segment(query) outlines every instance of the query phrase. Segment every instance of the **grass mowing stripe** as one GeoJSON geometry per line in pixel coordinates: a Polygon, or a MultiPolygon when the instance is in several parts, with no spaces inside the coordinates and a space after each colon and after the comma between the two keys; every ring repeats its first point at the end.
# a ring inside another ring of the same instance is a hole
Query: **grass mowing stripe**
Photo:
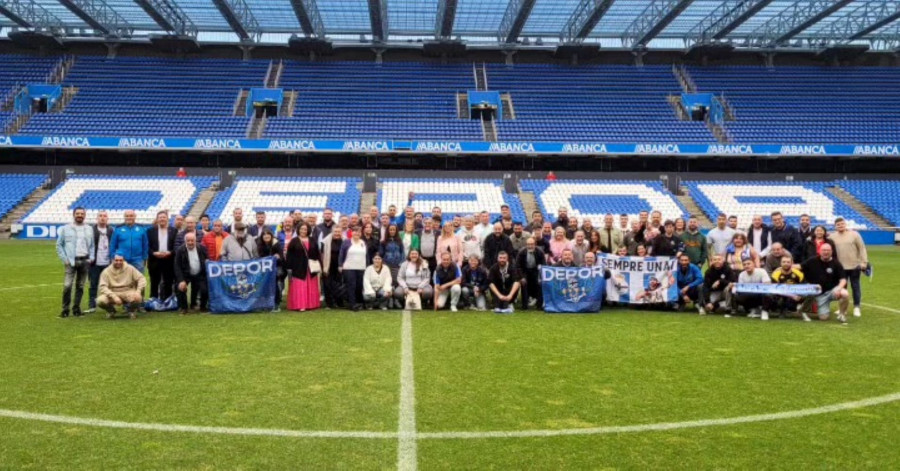
{"type": "MultiPolygon", "coordinates": [[[[56,286],[62,286],[64,283],[51,283],[49,284],[23,285],[24,286],[6,287],[0,288],[0,291],[4,291],[24,289],[35,288],[47,287],[56,286]]],[[[90,285],[87,282],[86,285],[90,285]]]]}
{"type": "Polygon", "coordinates": [[[403,310],[401,333],[402,337],[401,342],[400,394],[398,432],[399,441],[398,448],[397,468],[401,471],[413,471],[417,469],[417,454],[416,431],[414,372],[413,355],[412,320],[410,311],[403,310]]]}

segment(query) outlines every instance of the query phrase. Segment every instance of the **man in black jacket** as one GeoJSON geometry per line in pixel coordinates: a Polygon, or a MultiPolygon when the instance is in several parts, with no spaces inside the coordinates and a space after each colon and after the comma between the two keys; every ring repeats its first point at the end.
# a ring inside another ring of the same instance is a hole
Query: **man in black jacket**
{"type": "Polygon", "coordinates": [[[520,282],[521,278],[515,266],[510,263],[508,254],[505,252],[500,252],[497,256],[497,263],[490,268],[488,279],[490,283],[489,287],[492,293],[495,307],[494,312],[499,313],[506,313],[510,314],[514,312],[513,305],[520,288],[520,282]]]}
{"type": "Polygon", "coordinates": [[[771,243],[780,242],[786,251],[790,252],[795,261],[802,260],[804,246],[799,233],[793,226],[787,225],[781,212],[777,211],[771,214],[772,226],[770,230],[771,239],[771,243]]]}
{"type": "Polygon", "coordinates": [[[665,220],[664,227],[665,232],[654,238],[651,247],[651,255],[655,257],[663,256],[674,257],[680,255],[683,250],[683,243],[680,238],[674,234],[674,222],[670,220],[665,220]]]}
{"type": "Polygon", "coordinates": [[[173,291],[174,271],[173,259],[176,236],[176,230],[168,225],[168,213],[164,211],[158,211],[156,219],[156,224],[147,230],[147,235],[149,251],[149,256],[147,265],[150,278],[150,297],[157,297],[161,300],[169,299],[173,291]]]}
{"type": "Polygon", "coordinates": [[[174,272],[177,298],[180,311],[183,315],[188,311],[187,291],[189,285],[192,292],[199,292],[200,304],[200,311],[206,311],[208,301],[208,282],[206,272],[206,266],[208,258],[206,248],[197,242],[195,232],[185,233],[185,244],[179,249],[174,258],[174,272]]]}
{"type": "Polygon", "coordinates": [[[526,242],[526,247],[519,252],[516,258],[516,266],[519,270],[521,275],[522,301],[522,309],[529,307],[534,307],[541,309],[543,305],[543,298],[542,289],[540,281],[540,266],[546,264],[545,252],[537,246],[534,237],[530,237],[526,242]]]}
{"type": "Polygon", "coordinates": [[[495,223],[493,226],[493,233],[488,235],[483,242],[484,265],[491,268],[497,261],[497,255],[501,252],[506,252],[508,255],[514,253],[512,243],[509,237],[503,233],[503,229],[501,223],[495,223]]]}
{"type": "Polygon", "coordinates": [[[700,315],[711,314],[724,303],[726,312],[731,309],[731,290],[727,288],[736,280],[736,276],[730,266],[724,262],[724,257],[720,254],[714,254],[711,263],[704,276],[704,281],[702,286],[701,297],[702,303],[706,306],[699,310],[700,315]]]}
{"type": "Polygon", "coordinates": [[[90,313],[96,311],[96,299],[98,294],[98,290],[100,275],[104,269],[108,267],[115,255],[110,252],[110,238],[115,228],[108,225],[108,213],[104,210],[100,210],[97,216],[97,223],[93,228],[94,248],[95,252],[92,257],[93,261],[90,267],[89,272],[90,285],[89,292],[89,309],[85,312],[90,313]]]}

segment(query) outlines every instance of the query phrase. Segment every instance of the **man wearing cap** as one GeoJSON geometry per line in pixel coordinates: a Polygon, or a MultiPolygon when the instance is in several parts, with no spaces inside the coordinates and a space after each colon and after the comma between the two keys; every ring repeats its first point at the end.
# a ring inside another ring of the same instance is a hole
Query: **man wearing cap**
{"type": "Polygon", "coordinates": [[[143,293],[146,286],[146,281],[142,273],[125,261],[124,255],[121,251],[116,253],[112,263],[101,273],[99,287],[99,295],[96,301],[97,306],[107,311],[107,318],[111,320],[115,316],[117,306],[123,306],[130,318],[134,319],[143,299],[143,293]]]}
{"type": "Polygon", "coordinates": [[[650,255],[655,257],[664,256],[674,257],[680,254],[683,250],[683,244],[680,238],[674,234],[674,222],[671,220],[666,220],[664,224],[664,233],[653,238],[650,255]]]}
{"type": "Polygon", "coordinates": [[[232,262],[249,260],[257,258],[257,245],[255,239],[247,234],[246,226],[241,222],[235,222],[233,226],[233,232],[231,236],[224,239],[222,244],[221,257],[222,261],[232,262]]]}

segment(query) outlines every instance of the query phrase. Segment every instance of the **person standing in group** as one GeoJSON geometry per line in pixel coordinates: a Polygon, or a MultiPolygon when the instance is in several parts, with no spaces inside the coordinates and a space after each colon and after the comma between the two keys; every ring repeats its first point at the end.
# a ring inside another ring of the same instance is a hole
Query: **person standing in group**
{"type": "Polygon", "coordinates": [[[723,213],[719,213],[717,217],[716,226],[707,233],[707,243],[709,247],[708,254],[710,258],[715,254],[726,255],[726,250],[734,237],[735,231],[727,226],[727,216],[723,213]]]}
{"type": "Polygon", "coordinates": [[[107,311],[107,318],[112,319],[115,315],[117,306],[123,306],[131,319],[135,319],[137,310],[141,306],[146,283],[143,273],[127,263],[122,252],[116,252],[113,261],[101,274],[99,286],[99,294],[97,300],[97,306],[107,311]]]}
{"type": "Polygon", "coordinates": [[[176,231],[168,226],[168,214],[164,211],[159,211],[156,216],[156,224],[147,230],[149,256],[147,267],[150,279],[150,298],[156,297],[160,300],[166,300],[173,294],[174,282],[174,262],[176,231]]]}
{"type": "Polygon", "coordinates": [[[706,237],[699,231],[699,220],[693,215],[688,218],[687,229],[680,235],[683,246],[684,254],[688,256],[691,262],[700,268],[707,262],[708,256],[708,250],[706,237]]]}
{"type": "Polygon", "coordinates": [[[548,264],[543,250],[537,246],[536,240],[532,237],[527,240],[525,249],[519,252],[516,258],[516,265],[519,269],[521,274],[522,308],[533,307],[541,308],[543,305],[543,294],[540,279],[540,266],[548,264]]]}
{"type": "Polygon", "coordinates": [[[398,287],[394,290],[394,296],[401,309],[405,307],[407,296],[412,292],[417,292],[420,298],[421,305],[418,306],[419,310],[423,308],[425,303],[433,297],[433,289],[430,283],[430,272],[427,265],[421,257],[417,250],[411,250],[407,260],[403,262],[399,268],[397,280],[398,287]]]}
{"type": "Polygon", "coordinates": [[[377,307],[383,310],[387,310],[393,295],[393,280],[389,269],[383,265],[382,257],[376,253],[372,260],[372,264],[367,267],[363,276],[363,299],[368,305],[370,310],[377,307]]]}
{"type": "Polygon", "coordinates": [[[386,234],[383,241],[380,246],[379,251],[384,263],[388,267],[391,272],[392,278],[395,282],[399,279],[398,270],[405,260],[403,242],[399,235],[397,226],[390,224],[385,228],[386,234]]]}
{"type": "Polygon", "coordinates": [[[670,220],[666,220],[664,224],[664,232],[653,239],[650,252],[652,256],[656,257],[663,256],[673,257],[680,256],[683,250],[683,242],[674,232],[674,222],[670,220]]]}
{"type": "MultiPolygon", "coordinates": [[[[257,249],[257,253],[260,258],[265,257],[274,256],[276,260],[276,274],[278,280],[283,280],[285,271],[284,264],[285,250],[270,229],[266,228],[256,237],[257,249]]],[[[280,286],[276,286],[273,312],[279,312],[282,296],[282,290],[280,286]]]]}
{"type": "Polygon", "coordinates": [[[453,263],[449,253],[442,253],[440,262],[434,271],[433,282],[435,295],[434,310],[442,309],[447,303],[449,297],[450,310],[457,313],[461,290],[462,274],[459,266],[453,263]]]}
{"type": "Polygon", "coordinates": [[[493,225],[493,232],[486,237],[483,242],[483,257],[485,265],[493,265],[496,261],[498,253],[502,251],[509,253],[513,253],[513,249],[512,242],[509,237],[502,230],[502,224],[498,222],[493,225]]]}
{"type": "Polygon", "coordinates": [[[583,264],[585,254],[590,252],[590,244],[586,238],[585,234],[581,229],[575,232],[574,241],[571,241],[570,248],[572,250],[574,263],[579,266],[583,264]]]}
{"type": "Polygon", "coordinates": [[[184,236],[188,233],[194,233],[198,242],[202,241],[204,235],[198,226],[196,220],[193,216],[187,216],[184,220],[184,228],[176,234],[176,238],[174,244],[173,251],[176,252],[184,245],[184,236]]]}
{"type": "Polygon", "coordinates": [[[227,262],[244,261],[258,258],[257,249],[257,245],[255,239],[247,233],[247,228],[243,222],[235,222],[233,226],[233,232],[230,237],[224,239],[220,259],[227,262]]]}
{"type": "Polygon", "coordinates": [[[838,254],[834,249],[836,245],[829,235],[825,226],[817,225],[812,229],[810,234],[804,242],[803,259],[796,261],[799,263],[812,258],[819,256],[821,246],[824,244],[828,244],[832,247],[834,256],[839,259],[838,254]]]}
{"type": "Polygon", "coordinates": [[[513,225],[513,233],[509,236],[512,244],[512,253],[517,254],[525,247],[527,239],[531,237],[530,233],[525,231],[523,225],[519,222],[515,222],[513,225]]]}
{"type": "Polygon", "coordinates": [[[59,229],[57,238],[56,251],[59,258],[64,264],[65,276],[63,285],[61,318],[69,317],[70,309],[73,316],[78,317],[82,316],[81,305],[85,281],[87,280],[91,264],[94,260],[94,241],[92,227],[84,223],[86,215],[85,209],[77,206],[73,211],[73,222],[59,229]],[[73,284],[75,292],[74,301],[72,303],[72,296],[73,284]]]}
{"type": "Polygon", "coordinates": [[[831,234],[831,238],[834,243],[834,256],[843,267],[852,290],[854,308],[853,313],[854,317],[860,317],[861,291],[860,277],[868,268],[868,258],[866,246],[861,236],[857,231],[848,229],[844,218],[838,216],[835,220],[835,231],[831,234]]]}
{"type": "Polygon", "coordinates": [[[604,226],[599,230],[600,236],[600,251],[607,254],[611,254],[616,253],[618,247],[625,243],[624,236],[620,230],[614,227],[614,216],[609,213],[604,216],[604,226]]]}
{"type": "Polygon", "coordinates": [[[336,308],[342,306],[346,297],[343,292],[344,285],[344,277],[341,270],[341,259],[342,247],[345,242],[341,230],[329,230],[328,234],[320,242],[320,250],[322,266],[322,274],[321,278],[324,297],[326,307],[330,309],[336,308]]]}
{"type": "Polygon", "coordinates": [[[223,229],[228,233],[233,235],[236,223],[240,223],[243,224],[243,212],[242,208],[238,207],[233,210],[233,217],[232,224],[223,226],[223,229]]]}
{"type": "Polygon", "coordinates": [[[363,306],[363,280],[367,264],[367,248],[366,244],[362,239],[362,231],[359,226],[351,227],[351,239],[344,241],[340,249],[339,258],[339,270],[342,272],[350,308],[354,311],[359,311],[363,306]]]}
{"type": "Polygon", "coordinates": [[[302,222],[297,229],[297,235],[291,241],[288,247],[285,265],[291,274],[287,305],[288,309],[302,312],[319,308],[321,303],[320,298],[318,274],[319,270],[314,270],[313,265],[317,265],[320,258],[317,242],[309,237],[309,226],[302,222]]]}
{"type": "Polygon", "coordinates": [[[230,234],[224,230],[223,224],[221,220],[215,220],[213,223],[212,230],[206,233],[203,238],[202,243],[206,248],[210,261],[220,261],[222,250],[226,238],[230,237],[230,234]]]}
{"type": "Polygon", "coordinates": [[[752,218],[752,222],[750,227],[747,232],[748,243],[758,252],[760,257],[763,258],[768,255],[772,242],[768,226],[763,223],[763,217],[760,215],[754,215],[752,218]]]}
{"type": "Polygon", "coordinates": [[[761,266],[758,253],[747,242],[747,238],[745,234],[741,232],[736,232],[733,237],[732,243],[726,248],[726,262],[731,266],[733,270],[737,272],[744,269],[744,260],[750,259],[756,268],[761,266]]]}
{"type": "Polygon", "coordinates": [[[571,248],[570,242],[566,237],[566,233],[564,227],[559,226],[554,229],[554,237],[549,241],[550,252],[545,254],[547,258],[547,264],[554,264],[561,260],[564,251],[571,248]]]}
{"type": "Polygon", "coordinates": [[[486,311],[486,293],[489,291],[488,274],[487,270],[482,266],[478,257],[474,256],[469,258],[467,265],[462,269],[461,296],[465,304],[478,311],[486,311]]]}
{"type": "Polygon", "coordinates": [[[89,272],[90,283],[89,296],[89,309],[85,312],[90,313],[96,312],[96,299],[98,291],[99,277],[103,270],[111,263],[113,254],[110,250],[110,239],[114,229],[108,225],[108,213],[104,210],[100,210],[97,215],[97,224],[93,227],[94,255],[89,272]]]}
{"type": "Polygon", "coordinates": [[[126,210],[124,213],[124,224],[116,228],[111,239],[110,248],[111,253],[122,253],[125,258],[125,261],[139,272],[143,273],[145,265],[149,255],[149,244],[146,231],[140,226],[135,223],[136,219],[136,213],[132,210],[126,210]]]}
{"type": "Polygon", "coordinates": [[[419,238],[420,252],[422,256],[429,264],[429,268],[433,271],[437,264],[436,253],[439,230],[440,225],[439,221],[430,217],[423,220],[423,228],[419,234],[419,238]]]}
{"type": "Polygon", "coordinates": [[[265,211],[256,211],[255,218],[256,216],[256,224],[249,227],[248,232],[249,235],[257,239],[267,228],[266,221],[267,216],[265,211]]]}
{"type": "Polygon", "coordinates": [[[461,240],[456,236],[452,223],[446,223],[441,228],[441,232],[437,242],[436,254],[447,252],[451,254],[451,259],[458,265],[462,265],[462,247],[461,240]]]}
{"type": "Polygon", "coordinates": [[[406,258],[411,250],[420,250],[420,240],[415,228],[415,223],[414,219],[408,219],[404,221],[403,231],[400,235],[403,247],[403,257],[406,258]]]}
{"type": "Polygon", "coordinates": [[[475,221],[473,216],[467,216],[463,222],[464,228],[459,230],[457,234],[462,250],[461,262],[465,264],[468,258],[474,255],[483,259],[483,249],[482,244],[483,240],[480,236],[478,231],[475,226],[475,221]]]}
{"type": "Polygon", "coordinates": [[[195,232],[190,232],[185,235],[184,245],[175,253],[174,262],[175,291],[178,301],[178,306],[181,314],[187,314],[189,308],[187,294],[187,289],[191,288],[192,298],[199,297],[200,311],[206,311],[208,303],[208,281],[206,271],[208,256],[205,247],[197,243],[195,232]],[[200,294],[197,296],[192,296],[195,292],[200,294]]]}
{"type": "Polygon", "coordinates": [[[784,248],[791,254],[794,260],[799,260],[803,255],[803,242],[798,231],[786,222],[782,213],[778,211],[771,213],[772,226],[769,230],[772,243],[776,242],[780,242],[784,248]]]}

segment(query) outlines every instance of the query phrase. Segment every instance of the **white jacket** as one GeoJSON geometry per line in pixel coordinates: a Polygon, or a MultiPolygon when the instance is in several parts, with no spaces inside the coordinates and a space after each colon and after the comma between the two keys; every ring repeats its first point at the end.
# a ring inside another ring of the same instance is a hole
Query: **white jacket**
{"type": "Polygon", "coordinates": [[[378,290],[383,290],[386,292],[390,292],[392,284],[392,278],[390,270],[387,266],[383,265],[380,274],[375,271],[374,265],[370,265],[365,269],[363,280],[363,295],[375,295],[378,290]]]}

